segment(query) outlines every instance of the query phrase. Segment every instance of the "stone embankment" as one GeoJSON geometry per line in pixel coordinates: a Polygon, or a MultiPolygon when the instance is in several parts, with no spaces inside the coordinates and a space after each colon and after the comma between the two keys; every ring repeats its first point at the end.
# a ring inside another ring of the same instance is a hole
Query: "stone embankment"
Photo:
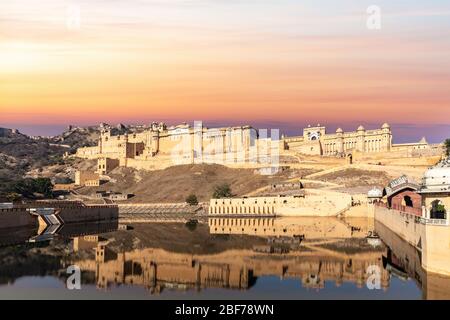
{"type": "Polygon", "coordinates": [[[200,217],[204,216],[205,209],[205,205],[203,204],[192,206],[186,203],[142,203],[140,204],[119,204],[119,218],[121,223],[159,222],[157,221],[166,222],[182,222],[190,220],[192,218],[200,217]]]}
{"type": "Polygon", "coordinates": [[[39,201],[35,202],[22,204],[17,204],[12,208],[4,209],[0,209],[0,228],[38,227],[40,221],[40,217],[44,215],[54,215],[58,217],[59,223],[63,224],[108,221],[113,221],[118,219],[118,207],[114,205],[86,205],[82,202],[70,201],[39,201]]]}

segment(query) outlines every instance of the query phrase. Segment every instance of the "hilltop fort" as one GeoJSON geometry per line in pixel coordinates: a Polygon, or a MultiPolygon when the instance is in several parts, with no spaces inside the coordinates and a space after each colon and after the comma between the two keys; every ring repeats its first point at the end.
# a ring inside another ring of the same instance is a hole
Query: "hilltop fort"
{"type": "Polygon", "coordinates": [[[392,130],[386,122],[379,129],[371,130],[366,130],[363,126],[359,126],[356,131],[346,132],[339,128],[333,133],[327,133],[326,127],[321,125],[304,127],[302,135],[290,137],[272,135],[267,138],[267,131],[262,132],[249,125],[235,127],[217,128],[208,128],[201,125],[192,126],[185,124],[169,127],[163,123],[153,123],[148,127],[142,126],[140,130],[129,133],[113,135],[111,128],[107,124],[103,126],[96,146],[78,148],[75,155],[80,158],[98,160],[98,173],[105,174],[117,166],[151,170],[163,169],[178,164],[215,163],[235,167],[249,167],[249,163],[257,166],[262,164],[269,165],[275,165],[278,158],[285,155],[299,154],[317,156],[347,158],[351,161],[356,156],[388,156],[411,157],[425,155],[439,155],[443,151],[439,145],[430,145],[424,138],[418,142],[402,144],[394,144],[392,130]]]}

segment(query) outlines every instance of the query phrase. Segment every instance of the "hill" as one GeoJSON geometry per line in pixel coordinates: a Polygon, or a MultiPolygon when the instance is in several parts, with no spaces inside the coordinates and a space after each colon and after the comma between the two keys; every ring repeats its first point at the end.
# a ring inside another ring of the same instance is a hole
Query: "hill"
{"type": "Polygon", "coordinates": [[[104,184],[99,187],[85,187],[77,191],[85,195],[91,195],[97,191],[102,190],[109,190],[126,193],[132,193],[137,195],[129,200],[132,202],[184,202],[187,196],[191,194],[195,194],[199,201],[207,201],[211,198],[215,186],[220,184],[227,183],[231,186],[233,194],[240,196],[244,195],[256,189],[269,185],[269,184],[284,181],[290,178],[302,176],[313,172],[313,170],[307,169],[288,169],[271,176],[263,175],[252,169],[236,169],[214,164],[200,164],[196,165],[181,165],[168,168],[163,170],[151,171],[136,170],[131,168],[117,168],[110,173],[111,181],[104,184]]]}

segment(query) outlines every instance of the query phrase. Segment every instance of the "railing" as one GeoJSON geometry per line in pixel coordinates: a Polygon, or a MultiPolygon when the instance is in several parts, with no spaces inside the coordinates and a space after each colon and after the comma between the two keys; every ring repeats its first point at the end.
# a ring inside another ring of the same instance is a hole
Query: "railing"
{"type": "Polygon", "coordinates": [[[394,210],[399,211],[400,214],[408,217],[414,219],[415,222],[424,224],[433,225],[446,226],[450,225],[450,223],[448,219],[435,219],[425,218],[421,217],[422,211],[422,209],[408,207],[402,206],[398,206],[393,205],[390,209],[387,204],[383,202],[375,202],[374,205],[380,207],[385,208],[389,210],[394,210]],[[420,216],[418,213],[420,210],[420,216]],[[407,210],[409,209],[414,209],[412,210],[407,210]],[[412,211],[410,212],[407,211],[412,211]]]}
{"type": "Polygon", "coordinates": [[[422,208],[417,208],[400,205],[393,204],[392,207],[392,209],[415,215],[418,216],[422,216],[422,208]]]}
{"type": "Polygon", "coordinates": [[[420,218],[420,222],[424,224],[440,225],[447,226],[449,225],[449,221],[446,219],[436,219],[420,218]]]}

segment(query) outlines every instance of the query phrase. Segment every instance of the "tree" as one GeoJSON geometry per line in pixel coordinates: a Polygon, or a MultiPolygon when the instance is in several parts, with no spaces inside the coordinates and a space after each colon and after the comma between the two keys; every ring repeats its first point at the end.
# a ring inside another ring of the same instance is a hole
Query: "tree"
{"type": "Polygon", "coordinates": [[[52,193],[53,185],[49,178],[38,178],[34,179],[30,178],[26,178],[19,181],[14,185],[13,191],[25,197],[32,198],[34,197],[34,193],[39,193],[47,197],[52,197],[52,193]]]}
{"type": "Polygon", "coordinates": [[[232,197],[232,193],[230,185],[226,183],[225,183],[215,187],[213,195],[213,198],[217,199],[224,198],[228,198],[232,197]]]}
{"type": "Polygon", "coordinates": [[[198,205],[198,200],[195,194],[193,194],[189,195],[186,199],[186,203],[187,203],[192,206],[198,205]]]}
{"type": "Polygon", "coordinates": [[[37,178],[34,180],[35,192],[40,193],[46,196],[46,197],[50,197],[52,196],[53,184],[52,184],[50,179],[48,178],[37,178]]]}
{"type": "Polygon", "coordinates": [[[450,156],[450,138],[448,139],[446,139],[444,143],[445,147],[446,156],[450,156]]]}

